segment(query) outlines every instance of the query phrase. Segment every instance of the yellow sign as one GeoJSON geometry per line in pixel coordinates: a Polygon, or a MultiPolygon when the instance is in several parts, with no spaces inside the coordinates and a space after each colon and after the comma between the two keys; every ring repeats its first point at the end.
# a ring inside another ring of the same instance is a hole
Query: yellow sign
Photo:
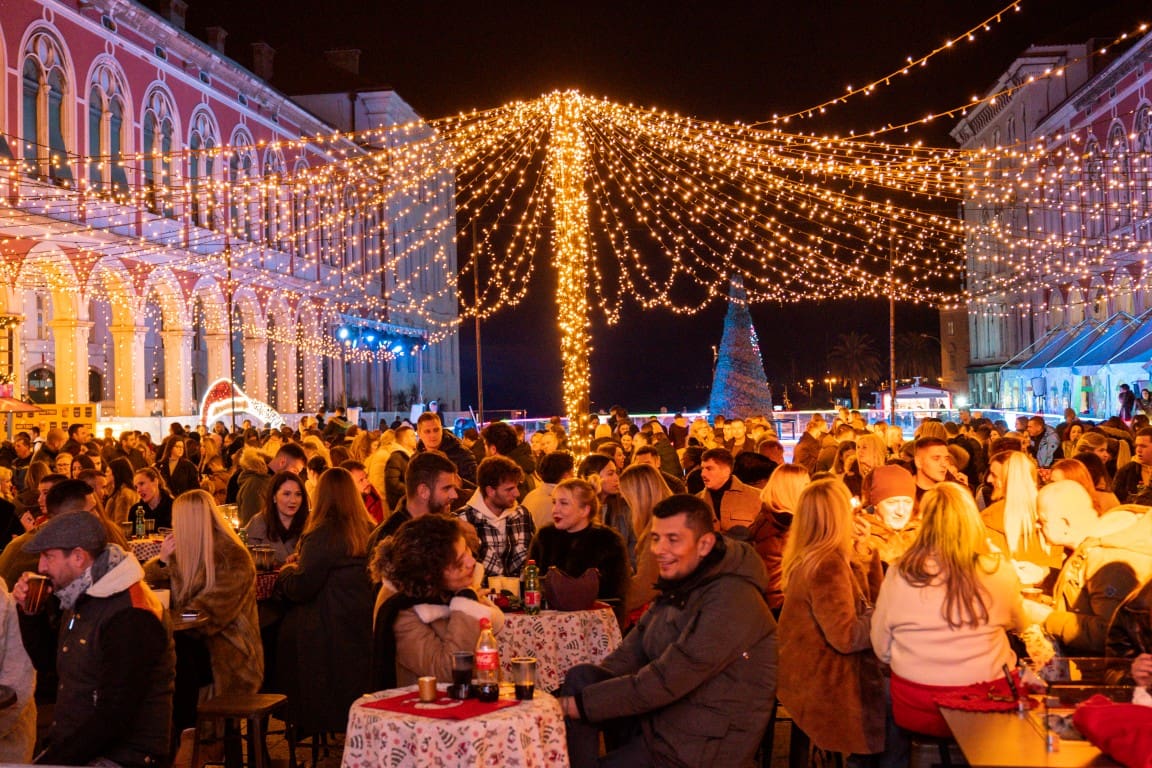
{"type": "Polygon", "coordinates": [[[39,427],[42,436],[51,428],[60,428],[66,431],[71,424],[77,423],[84,424],[94,431],[99,415],[98,405],[90,403],[79,404],[42,404],[39,412],[14,414],[14,432],[30,431],[33,426],[39,427]]]}

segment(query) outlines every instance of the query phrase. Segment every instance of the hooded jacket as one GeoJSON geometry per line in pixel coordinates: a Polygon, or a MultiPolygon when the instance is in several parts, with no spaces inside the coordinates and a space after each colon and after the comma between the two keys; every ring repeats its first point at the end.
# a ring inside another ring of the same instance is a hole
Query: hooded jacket
{"type": "Polygon", "coordinates": [[[1104,655],[1108,627],[1121,603],[1142,583],[1152,575],[1152,516],[1146,507],[1124,505],[1102,517],[1095,533],[1082,541],[1064,563],[1054,589],[1054,609],[1044,621],[1043,629],[1058,640],[1070,654],[1097,656],[1104,655]]]}
{"type": "Polygon", "coordinates": [[[57,659],[60,685],[47,747],[37,758],[38,763],[81,766],[101,757],[126,767],[164,764],[169,750],[175,670],[175,655],[170,622],[159,600],[143,580],[143,570],[135,558],[120,551],[123,558],[111,567],[109,553],[117,545],[110,545],[91,566],[94,583],[62,617],[57,659]]]}
{"type": "Polygon", "coordinates": [[[245,525],[263,508],[265,491],[271,480],[268,465],[261,453],[253,449],[244,449],[237,460],[238,472],[238,487],[236,499],[241,524],[245,525]]]}
{"type": "Polygon", "coordinates": [[[751,766],[772,709],[776,685],[776,626],[763,595],[767,578],[761,558],[750,545],[718,536],[716,545],[693,574],[678,582],[657,584],[661,594],[618,648],[601,663],[614,677],[584,688],[576,700],[583,715],[594,723],[622,717],[639,716],[647,749],[655,766],[751,766]]]}

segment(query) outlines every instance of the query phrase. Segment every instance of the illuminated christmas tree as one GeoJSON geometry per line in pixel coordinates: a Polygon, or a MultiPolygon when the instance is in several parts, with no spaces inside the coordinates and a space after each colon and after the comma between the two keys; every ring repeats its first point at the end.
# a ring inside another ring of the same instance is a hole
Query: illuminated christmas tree
{"type": "Polygon", "coordinates": [[[737,276],[731,279],[728,306],[720,348],[718,353],[708,408],[711,415],[723,414],[729,418],[771,414],[772,409],[772,395],[765,374],[757,336],[747,304],[747,295],[741,278],[737,276]]]}

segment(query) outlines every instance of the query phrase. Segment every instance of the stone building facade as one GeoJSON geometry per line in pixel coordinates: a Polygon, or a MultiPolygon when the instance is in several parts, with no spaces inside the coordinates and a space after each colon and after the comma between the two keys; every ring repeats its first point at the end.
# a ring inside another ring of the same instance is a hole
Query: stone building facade
{"type": "MultiPolygon", "coordinates": [[[[406,406],[396,396],[418,393],[450,410],[459,406],[453,198],[450,172],[443,171],[418,199],[404,190],[381,193],[388,170],[357,175],[348,159],[372,157],[377,148],[269,84],[273,51],[262,43],[251,46],[251,70],[224,54],[224,31],[210,28],[204,42],[184,30],[185,4],[169,0],[160,14],[130,0],[9,0],[0,16],[0,171],[0,337],[0,375],[33,400],[63,403],[101,402],[105,416],[193,414],[209,382],[232,377],[247,393],[285,413],[309,412],[345,402],[383,411],[406,406]],[[437,239],[413,239],[407,225],[438,220],[437,239]]],[[[408,121],[420,120],[398,95],[385,89],[375,93],[408,121]]]]}

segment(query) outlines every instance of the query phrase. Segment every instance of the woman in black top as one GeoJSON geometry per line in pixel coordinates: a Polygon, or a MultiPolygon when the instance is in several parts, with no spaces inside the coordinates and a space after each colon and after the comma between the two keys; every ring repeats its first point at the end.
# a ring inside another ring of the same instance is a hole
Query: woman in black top
{"type": "Polygon", "coordinates": [[[173,497],[179,496],[186,491],[200,489],[200,477],[198,468],[185,456],[186,448],[185,441],[183,437],[171,436],[164,445],[160,460],[156,463],[156,468],[170,490],[173,497]]]}
{"type": "Polygon", "coordinates": [[[596,568],[600,571],[599,599],[615,600],[614,606],[619,609],[629,584],[631,572],[623,538],[612,528],[598,522],[599,493],[594,484],[584,480],[572,478],[560,482],[553,491],[553,525],[544,526],[537,531],[529,550],[529,559],[534,559],[542,575],[553,566],[576,578],[590,568],[596,568]]]}

